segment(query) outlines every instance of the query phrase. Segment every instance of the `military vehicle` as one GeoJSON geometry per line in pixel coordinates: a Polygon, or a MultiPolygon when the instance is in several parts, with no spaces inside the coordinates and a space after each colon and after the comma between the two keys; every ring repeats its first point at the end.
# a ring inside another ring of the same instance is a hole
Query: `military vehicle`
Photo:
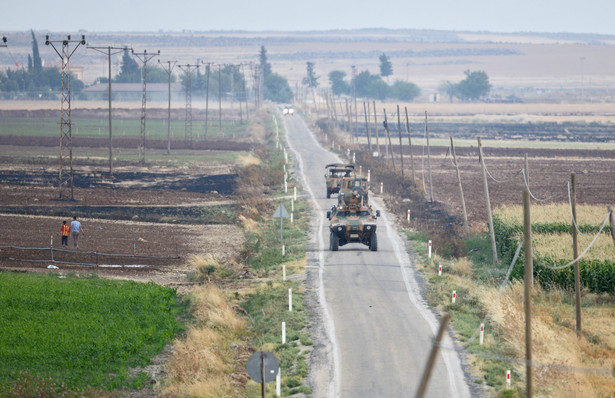
{"type": "Polygon", "coordinates": [[[378,244],[376,230],[376,225],[377,219],[380,215],[380,210],[374,211],[371,206],[366,205],[364,202],[366,192],[357,186],[349,195],[342,191],[338,197],[338,204],[327,212],[327,217],[330,221],[330,251],[337,251],[339,247],[351,243],[360,243],[368,246],[371,251],[378,251],[378,244]]]}
{"type": "Polygon", "coordinates": [[[344,177],[340,183],[340,186],[338,194],[338,202],[341,197],[346,203],[346,205],[356,204],[360,200],[362,200],[363,205],[368,205],[368,195],[369,185],[366,177],[344,177]]]}
{"type": "Polygon", "coordinates": [[[350,164],[333,163],[325,166],[326,172],[325,176],[326,182],[326,197],[330,198],[332,193],[338,193],[340,190],[342,179],[345,177],[352,177],[354,174],[354,165],[350,164]]]}

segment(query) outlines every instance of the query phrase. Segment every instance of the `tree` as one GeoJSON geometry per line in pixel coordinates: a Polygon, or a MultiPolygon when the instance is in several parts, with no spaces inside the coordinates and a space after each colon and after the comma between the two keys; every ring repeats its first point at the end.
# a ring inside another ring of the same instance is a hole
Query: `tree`
{"type": "Polygon", "coordinates": [[[446,82],[442,82],[438,87],[438,90],[440,93],[449,97],[449,102],[453,103],[453,97],[457,96],[456,95],[457,89],[457,85],[449,81],[444,81],[446,82]]]}
{"type": "Polygon", "coordinates": [[[420,91],[419,87],[415,84],[410,82],[405,82],[400,80],[396,80],[391,88],[391,95],[392,97],[401,101],[411,101],[420,95],[420,91]]]}
{"type": "MultiPolygon", "coordinates": [[[[122,63],[120,73],[115,77],[114,81],[120,83],[136,83],[141,81],[141,71],[139,66],[129,53],[129,50],[126,46],[122,59],[122,63]]],[[[167,76],[167,82],[168,80],[168,74],[167,76]]]]}
{"type": "Polygon", "coordinates": [[[384,53],[379,57],[380,61],[380,75],[385,78],[392,75],[393,73],[393,69],[392,64],[387,56],[384,53]]]}
{"type": "Polygon", "coordinates": [[[463,100],[476,100],[488,94],[491,88],[488,76],[485,71],[476,71],[472,72],[467,69],[464,73],[467,77],[456,85],[456,96],[463,100]]]}
{"type": "Polygon", "coordinates": [[[38,71],[42,70],[42,61],[40,55],[37,41],[34,33],[32,29],[31,31],[32,39],[32,68],[34,71],[38,71]]]}
{"type": "Polygon", "coordinates": [[[303,78],[302,83],[312,89],[316,88],[319,84],[317,80],[320,78],[316,76],[314,70],[314,65],[316,65],[312,62],[307,62],[307,76],[303,78]]]}
{"type": "Polygon", "coordinates": [[[329,73],[329,81],[331,85],[331,89],[334,95],[346,94],[350,94],[350,84],[343,79],[346,77],[346,72],[338,70],[334,70],[329,73]]]}
{"type": "Polygon", "coordinates": [[[264,91],[264,98],[276,102],[285,103],[292,102],[293,94],[288,83],[287,79],[275,73],[271,73],[265,78],[264,91]]]}
{"type": "Polygon", "coordinates": [[[260,67],[263,72],[263,77],[267,77],[268,76],[272,73],[271,64],[267,62],[267,52],[264,46],[261,46],[260,55],[259,57],[260,61],[260,67]]]}
{"type": "Polygon", "coordinates": [[[356,91],[356,96],[361,97],[372,98],[382,100],[389,96],[389,86],[382,79],[379,75],[372,75],[369,71],[365,70],[356,75],[353,81],[356,91]]]}

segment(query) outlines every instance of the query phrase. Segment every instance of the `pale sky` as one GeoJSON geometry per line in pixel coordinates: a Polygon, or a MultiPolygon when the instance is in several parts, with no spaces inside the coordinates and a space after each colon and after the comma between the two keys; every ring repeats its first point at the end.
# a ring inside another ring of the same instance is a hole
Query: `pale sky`
{"type": "Polygon", "coordinates": [[[294,31],[369,28],[394,28],[510,32],[528,31],[535,32],[561,32],[615,34],[615,1],[611,0],[384,0],[377,1],[357,0],[174,0],[70,0],[0,0],[0,35],[10,31],[30,30],[56,32],[74,32],[85,30],[90,32],[121,31],[243,30],[254,31],[294,31]]]}

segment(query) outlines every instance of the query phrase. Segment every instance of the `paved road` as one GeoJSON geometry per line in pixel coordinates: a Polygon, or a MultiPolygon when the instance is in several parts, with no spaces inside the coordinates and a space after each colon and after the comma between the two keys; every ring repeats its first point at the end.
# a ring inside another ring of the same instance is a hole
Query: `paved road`
{"type": "MultiPolygon", "coordinates": [[[[302,119],[296,115],[284,117],[289,144],[298,164],[298,174],[315,207],[314,236],[308,252],[308,278],[319,302],[316,307],[324,335],[316,345],[311,377],[315,397],[406,397],[415,396],[439,322],[421,299],[411,262],[402,240],[377,195],[371,195],[370,202],[383,213],[378,224],[379,251],[371,253],[367,247],[359,244],[348,244],[335,253],[328,250],[329,237],[325,212],[334,204],[336,199],[325,199],[324,164],[341,161],[318,144],[302,119]]],[[[427,393],[428,397],[470,397],[457,351],[448,349],[441,351],[427,393]]]]}

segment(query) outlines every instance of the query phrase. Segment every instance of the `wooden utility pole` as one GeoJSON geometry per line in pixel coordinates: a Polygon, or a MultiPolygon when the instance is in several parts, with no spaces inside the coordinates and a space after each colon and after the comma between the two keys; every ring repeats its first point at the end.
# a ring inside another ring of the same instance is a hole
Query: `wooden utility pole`
{"type": "Polygon", "coordinates": [[[456,173],[458,182],[462,207],[464,219],[464,224],[466,236],[470,237],[470,232],[466,208],[462,184],[460,176],[460,172],[456,156],[456,153],[452,136],[450,136],[451,147],[451,151],[453,159],[454,164],[456,169],[456,173]]]}
{"type": "Polygon", "coordinates": [[[427,387],[437,356],[439,349],[440,344],[447,326],[450,320],[450,316],[448,313],[444,313],[441,322],[440,326],[426,365],[416,396],[416,398],[421,398],[425,396],[426,391],[427,387]]]}
{"type": "MultiPolygon", "coordinates": [[[[577,259],[579,255],[578,250],[578,238],[577,225],[578,227],[576,208],[576,173],[571,173],[571,208],[573,220],[572,221],[572,230],[573,252],[573,260],[577,259]]],[[[580,336],[582,331],[581,304],[580,285],[580,275],[579,262],[575,260],[574,265],[575,295],[576,311],[576,331],[578,336],[580,336]]]]}
{"type": "Polygon", "coordinates": [[[407,107],[405,107],[406,125],[408,137],[410,154],[411,165],[412,181],[414,184],[415,180],[415,173],[413,157],[413,149],[412,145],[410,128],[408,114],[407,107]]]}
{"type": "Polygon", "coordinates": [[[378,157],[381,157],[381,153],[379,141],[379,126],[377,120],[377,113],[375,99],[373,102],[374,122],[374,129],[376,137],[376,142],[378,154],[378,157]]]}
{"type": "Polygon", "coordinates": [[[222,132],[222,107],[221,102],[222,104],[222,97],[221,70],[221,66],[219,63],[218,68],[218,87],[219,117],[219,132],[222,132]]]}
{"type": "Polygon", "coordinates": [[[498,261],[497,253],[497,249],[495,239],[495,235],[493,227],[493,220],[488,187],[488,183],[482,148],[481,137],[477,136],[479,152],[479,158],[483,177],[483,181],[485,197],[489,229],[490,233],[492,251],[493,261],[493,265],[496,265],[498,261]]]}
{"type": "Polygon", "coordinates": [[[532,240],[531,227],[530,204],[530,197],[529,192],[526,188],[523,193],[524,211],[524,258],[525,263],[524,274],[524,298],[525,320],[526,365],[526,397],[532,397],[532,347],[531,324],[531,299],[533,272],[533,259],[532,240]]]}
{"type": "Polygon", "coordinates": [[[390,157],[392,161],[393,170],[395,171],[396,168],[392,149],[392,145],[391,140],[389,127],[387,119],[386,109],[383,108],[384,118],[384,125],[387,137],[388,143],[388,147],[390,151],[391,155],[390,157]]]}
{"type": "Polygon", "coordinates": [[[427,146],[428,164],[429,189],[430,195],[430,202],[433,202],[433,190],[432,175],[431,170],[430,149],[429,135],[428,120],[428,114],[426,110],[425,113],[425,126],[426,142],[427,146]]]}
{"type": "Polygon", "coordinates": [[[334,127],[337,127],[337,112],[335,102],[335,98],[332,92],[330,92],[330,99],[332,106],[334,121],[334,127]]]}
{"type": "Polygon", "coordinates": [[[615,245],[615,217],[613,213],[613,208],[610,206],[607,207],[607,208],[610,215],[610,221],[611,235],[614,243],[615,245]]]}
{"type": "Polygon", "coordinates": [[[345,105],[346,109],[347,121],[346,131],[350,134],[351,124],[350,110],[349,109],[348,99],[345,99],[345,105]]]}
{"type": "Polygon", "coordinates": [[[397,122],[399,139],[400,149],[401,169],[402,180],[404,176],[404,170],[403,149],[402,138],[401,127],[400,114],[399,105],[397,105],[397,122]]]}
{"type": "Polygon", "coordinates": [[[365,102],[363,102],[365,120],[366,130],[367,134],[369,155],[371,158],[372,154],[371,135],[369,121],[368,119],[369,115],[369,110],[366,108],[370,105],[369,104],[368,102],[367,107],[365,102]]]}

